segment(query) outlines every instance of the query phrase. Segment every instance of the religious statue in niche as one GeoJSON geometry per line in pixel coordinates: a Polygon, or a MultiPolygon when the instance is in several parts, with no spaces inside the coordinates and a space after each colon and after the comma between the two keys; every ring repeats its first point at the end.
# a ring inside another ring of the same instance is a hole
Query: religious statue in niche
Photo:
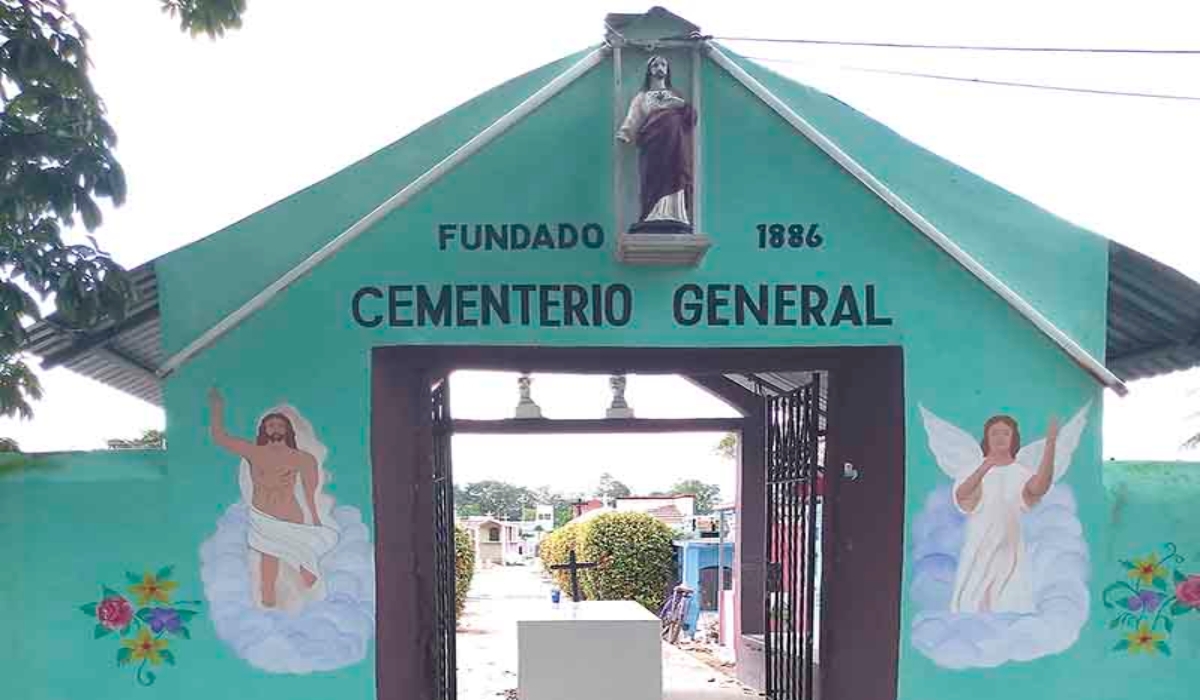
{"type": "Polygon", "coordinates": [[[1026,661],[1063,651],[1074,644],[1088,616],[1088,553],[1071,488],[1063,482],[1086,425],[1089,402],[1060,429],[1052,418],[1044,438],[1022,445],[1019,421],[1008,415],[991,416],[976,437],[920,407],[933,458],[952,483],[936,487],[914,523],[912,594],[918,611],[913,621],[912,637],[915,647],[941,666],[954,669],[997,666],[1012,661],[1026,661]]]}
{"type": "Polygon", "coordinates": [[[281,673],[303,673],[336,669],[363,660],[374,628],[374,576],[373,551],[361,513],[353,507],[338,505],[325,491],[327,450],[308,421],[292,406],[283,404],[272,407],[259,417],[252,440],[231,435],[225,423],[225,400],[215,388],[209,394],[210,435],[214,444],[238,458],[237,478],[241,500],[228,508],[217,524],[217,530],[201,547],[202,575],[216,633],[244,659],[259,669],[281,673]]]}
{"type": "Polygon", "coordinates": [[[642,88],[631,101],[626,117],[615,137],[623,142],[636,145],[638,151],[639,193],[640,209],[639,220],[629,230],[634,233],[692,233],[694,177],[693,166],[693,142],[697,113],[672,86],[670,64],[662,55],[652,55],[647,63],[642,88]]]}

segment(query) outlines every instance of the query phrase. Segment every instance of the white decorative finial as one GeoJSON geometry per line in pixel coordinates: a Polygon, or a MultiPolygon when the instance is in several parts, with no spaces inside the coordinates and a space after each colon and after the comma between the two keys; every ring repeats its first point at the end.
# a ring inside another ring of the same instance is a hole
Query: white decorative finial
{"type": "Polygon", "coordinates": [[[606,418],[633,418],[635,414],[626,401],[624,394],[627,380],[625,374],[617,374],[610,377],[610,388],[613,394],[612,402],[606,413],[606,418]]]}
{"type": "Polygon", "coordinates": [[[531,399],[531,387],[532,379],[530,374],[524,373],[518,378],[519,396],[519,402],[515,411],[515,417],[519,419],[542,418],[541,408],[531,399]]]}

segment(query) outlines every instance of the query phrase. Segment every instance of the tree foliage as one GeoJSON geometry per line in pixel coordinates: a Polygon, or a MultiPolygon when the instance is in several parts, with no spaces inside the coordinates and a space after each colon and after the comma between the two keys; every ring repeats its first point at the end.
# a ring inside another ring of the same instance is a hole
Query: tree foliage
{"type": "Polygon", "coordinates": [[[669,491],[669,495],[691,495],[695,497],[696,514],[710,514],[719,503],[720,497],[720,489],[718,485],[705,483],[697,479],[688,479],[676,482],[669,491]]]}
{"type": "Polygon", "coordinates": [[[111,439],[107,441],[110,449],[165,449],[166,445],[165,433],[161,431],[153,429],[148,429],[143,431],[140,437],[132,439],[111,439]]]}
{"type": "Polygon", "coordinates": [[[635,512],[616,512],[603,514],[584,524],[582,532],[578,533],[579,548],[578,555],[582,561],[596,562],[600,565],[582,575],[583,588],[590,600],[635,600],[652,612],[658,612],[675,577],[673,534],[671,528],[648,514],[635,512]]]}
{"type": "Polygon", "coordinates": [[[469,533],[461,527],[455,527],[455,614],[456,620],[461,616],[474,574],[475,566],[475,554],[473,544],[469,533]]]}
{"type": "Polygon", "coordinates": [[[738,435],[732,431],[723,436],[714,449],[717,454],[727,459],[733,460],[737,458],[738,444],[738,435]]]}
{"type": "Polygon", "coordinates": [[[629,497],[632,493],[630,488],[626,485],[613,477],[611,474],[607,472],[601,475],[598,486],[595,492],[595,497],[603,499],[613,499],[629,497]]]}
{"type": "MultiPolygon", "coordinates": [[[[117,138],[89,76],[88,34],[68,9],[65,0],[0,0],[0,415],[32,417],[31,403],[43,396],[39,380],[20,355],[28,324],[41,318],[39,303],[52,300],[57,320],[68,328],[87,328],[107,318],[121,319],[134,291],[127,274],[89,235],[102,223],[101,204],[122,205],[126,194],[125,174],[113,151],[117,138]],[[68,242],[63,235],[79,223],[87,233],[83,242],[68,242]]],[[[178,16],[184,29],[216,35],[239,24],[245,0],[162,0],[164,9],[178,16]]]]}

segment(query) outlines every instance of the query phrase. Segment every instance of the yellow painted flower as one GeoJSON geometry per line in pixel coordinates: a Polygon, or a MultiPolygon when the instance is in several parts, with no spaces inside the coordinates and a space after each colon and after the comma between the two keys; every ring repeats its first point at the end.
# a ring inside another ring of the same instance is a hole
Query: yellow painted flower
{"type": "Polygon", "coordinates": [[[137,597],[139,605],[143,606],[155,601],[165,604],[170,603],[169,594],[178,586],[177,582],[166,580],[160,580],[153,574],[145,572],[142,581],[129,587],[129,591],[137,597]]]}
{"type": "Polygon", "coordinates": [[[147,627],[142,627],[134,638],[122,640],[122,644],[130,650],[130,662],[146,660],[153,665],[160,665],[163,660],[162,653],[167,647],[169,642],[165,639],[155,639],[147,627]]]}
{"type": "Polygon", "coordinates": [[[1167,575],[1166,569],[1162,566],[1157,557],[1152,554],[1145,557],[1134,560],[1134,568],[1130,569],[1129,574],[1130,578],[1138,579],[1142,585],[1151,586],[1156,578],[1164,579],[1167,575]]]}
{"type": "Polygon", "coordinates": [[[1147,622],[1143,621],[1135,632],[1129,633],[1126,636],[1129,643],[1129,649],[1130,653],[1157,653],[1157,643],[1165,639],[1165,635],[1157,633],[1152,630],[1147,622]]]}

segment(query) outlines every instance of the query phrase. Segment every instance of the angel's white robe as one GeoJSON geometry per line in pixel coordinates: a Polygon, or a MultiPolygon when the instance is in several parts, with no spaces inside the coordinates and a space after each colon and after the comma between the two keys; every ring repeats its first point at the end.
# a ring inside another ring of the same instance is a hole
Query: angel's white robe
{"type": "MultiPolygon", "coordinates": [[[[1033,589],[1029,574],[1028,557],[1022,536],[1021,515],[1028,510],[1023,495],[1025,485],[1035,472],[1015,461],[1012,465],[994,468],[983,478],[981,499],[973,511],[968,511],[955,499],[955,504],[967,517],[964,542],[959,558],[950,610],[956,613],[1035,613],[1033,589]]],[[[954,483],[954,494],[967,478],[968,473],[954,483]]]]}

